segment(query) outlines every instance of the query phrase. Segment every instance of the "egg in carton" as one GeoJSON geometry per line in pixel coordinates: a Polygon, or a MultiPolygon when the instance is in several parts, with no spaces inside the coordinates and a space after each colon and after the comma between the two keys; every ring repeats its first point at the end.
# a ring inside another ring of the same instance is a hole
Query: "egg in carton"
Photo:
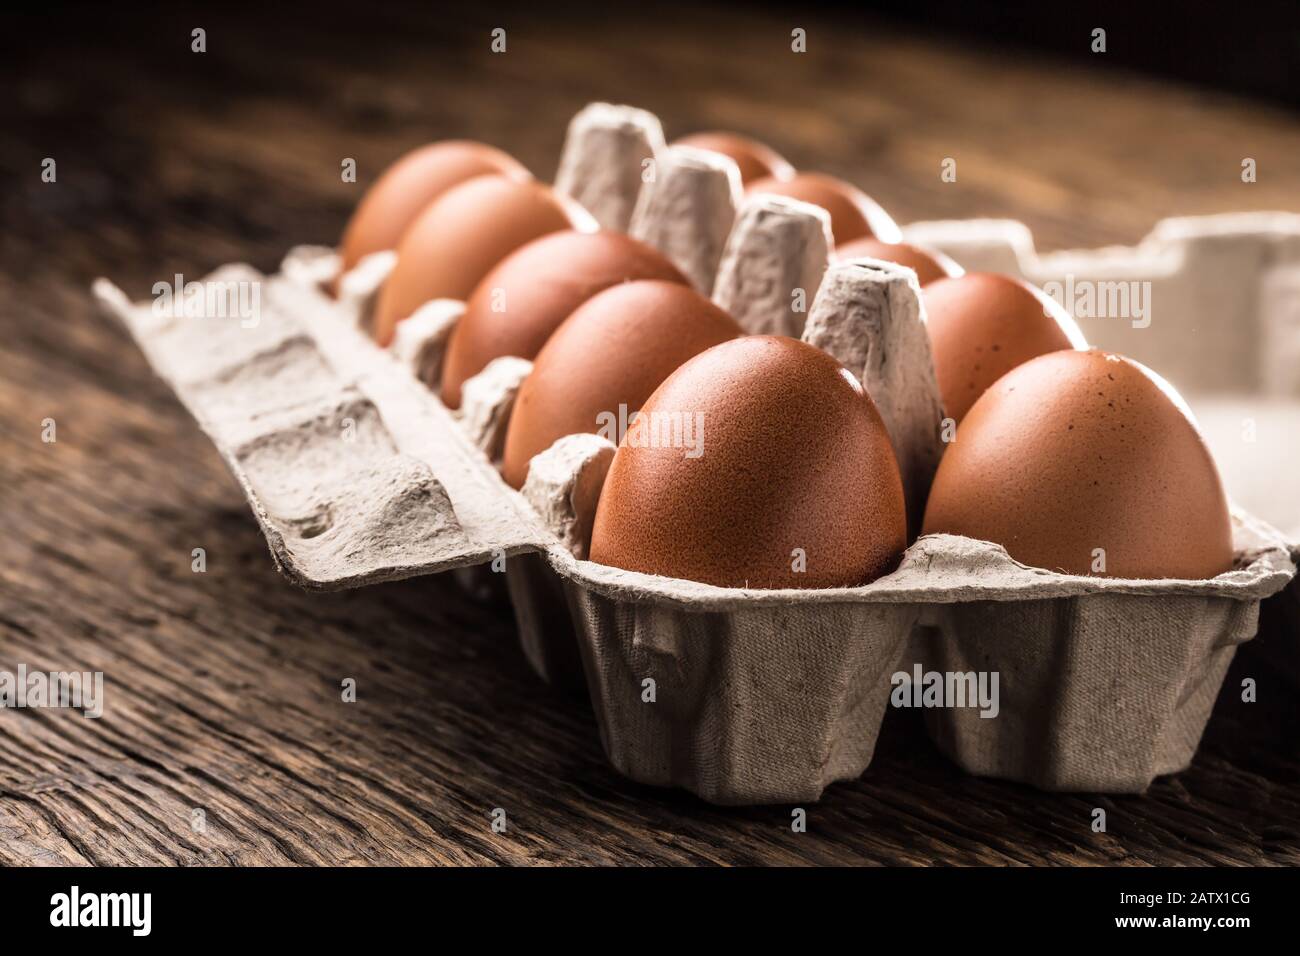
{"type": "MultiPolygon", "coordinates": [[[[1243,515],[1235,523],[1239,567],[1211,581],[1183,582],[1077,578],[1019,566],[995,545],[944,536],[922,538],[909,549],[897,571],[862,588],[775,591],[723,588],[623,571],[580,560],[589,515],[612,447],[591,435],[565,439],[535,460],[523,497],[504,484],[490,464],[527,362],[501,359],[468,385],[469,401],[457,420],[426,388],[460,305],[432,302],[399,326],[394,348],[384,353],[363,332],[368,297],[387,265],[381,254],[344,279],[337,302],[316,291],[329,274],[331,252],[299,250],[276,278],[229,270],[216,278],[264,284],[267,305],[258,334],[231,336],[182,318],[161,320],[101,282],[99,298],[126,322],[153,364],[216,442],[250,499],[278,565],[296,582],[313,587],[344,587],[504,559],[530,660],[546,674],[573,670],[574,640],[558,628],[560,592],[577,626],[577,644],[608,754],[619,769],[642,782],[680,785],[718,803],[814,800],[830,781],[857,776],[868,764],[895,672],[915,659],[964,667],[974,661],[1008,676],[1001,720],[988,721],[948,709],[929,713],[934,739],[966,769],[1062,789],[1136,790],[1189,762],[1235,644],[1252,636],[1258,600],[1283,584],[1294,570],[1277,542],[1243,515]]],[[[832,268],[813,307],[806,336],[846,362],[882,406],[909,490],[925,487],[937,456],[933,427],[937,402],[913,276],[889,264],[866,262],[832,268]]],[[[738,227],[716,243],[669,241],[722,228],[706,202],[637,200],[630,221],[677,253],[702,282],[715,248],[723,248],[715,291],[753,331],[796,331],[786,300],[738,277],[775,268],[815,282],[819,268],[819,211],[769,199],[746,206],[738,227]]],[[[686,154],[678,167],[670,150],[667,182],[685,196],[736,197],[727,165],[686,154]]]]}

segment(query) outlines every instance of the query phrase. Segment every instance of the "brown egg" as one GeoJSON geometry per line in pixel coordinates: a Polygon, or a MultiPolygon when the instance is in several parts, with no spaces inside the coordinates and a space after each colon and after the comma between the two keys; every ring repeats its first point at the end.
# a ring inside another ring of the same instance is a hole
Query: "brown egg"
{"type": "Polygon", "coordinates": [[[1136,361],[1098,350],[1058,352],[1036,358],[1007,373],[974,404],[941,462],[929,498],[923,532],[945,532],[1000,543],[1019,563],[1073,573],[1132,578],[1210,578],[1231,568],[1233,561],[1230,521],[1224,492],[1213,460],[1183,401],[1167,383],[1136,361]]]}
{"type": "Polygon", "coordinates": [[[897,242],[901,237],[901,232],[890,216],[877,203],[856,187],[842,180],[823,174],[801,172],[786,180],[766,178],[747,183],[746,194],[770,193],[789,197],[821,206],[830,214],[833,239],[837,246],[862,237],[873,237],[886,242],[897,242]]]}
{"type": "Polygon", "coordinates": [[[499,149],[473,141],[445,141],[427,145],[407,153],[386,169],[377,181],[368,189],[349,222],[341,241],[342,271],[351,270],[366,254],[396,248],[404,231],[427,205],[450,188],[478,175],[498,173],[523,181],[532,177],[523,165],[499,149]]]}
{"type": "Polygon", "coordinates": [[[981,394],[1005,373],[1031,358],[1057,350],[1088,347],[1074,319],[1054,300],[1026,282],[1003,274],[971,273],[960,277],[933,281],[922,290],[937,380],[947,415],[960,422],[981,394]]]}
{"type": "Polygon", "coordinates": [[[533,360],[552,333],[584,301],[612,285],[629,280],[660,279],[689,286],[688,280],[656,250],[623,234],[612,232],[582,233],[565,230],[530,242],[501,261],[479,284],[469,298],[466,311],[453,330],[442,369],[441,396],[448,408],[459,408],[462,384],[496,358],[511,355],[533,360]]]}
{"type": "Polygon", "coordinates": [[[795,174],[794,167],[768,146],[749,138],[732,133],[720,131],[698,132],[681,138],[672,144],[708,150],[728,156],[736,162],[741,174],[742,183],[747,185],[754,180],[770,177],[780,180],[790,180],[795,174]]]}
{"type": "Polygon", "coordinates": [[[615,454],[595,516],[590,560],[616,567],[729,587],[814,588],[859,585],[894,569],[906,545],[903,488],[890,440],[876,407],[854,377],[824,351],[793,339],[773,336],[745,336],[711,348],[682,365],[652,394],[615,454]]]}
{"type": "Polygon", "coordinates": [[[900,242],[888,243],[872,238],[860,238],[835,248],[835,258],[840,261],[858,258],[867,258],[891,262],[911,268],[917,275],[919,284],[924,285],[942,278],[958,277],[964,274],[962,267],[943,253],[932,249],[900,242]]]}
{"type": "Polygon", "coordinates": [[[596,221],[578,204],[536,181],[520,181],[497,175],[476,177],[447,191],[420,213],[403,236],[397,250],[397,263],[382,289],[375,309],[374,334],[381,346],[390,343],[396,324],[425,303],[436,298],[464,299],[501,259],[530,240],[561,230],[596,231],[596,221]]]}
{"type": "Polygon", "coordinates": [[[519,489],[524,483],[531,459],[565,435],[587,432],[604,434],[617,444],[628,417],[637,413],[658,385],[687,359],[743,332],[733,319],[704,296],[683,284],[655,279],[618,284],[587,300],[561,324],[538,354],[533,370],[520,387],[507,431],[502,472],[507,482],[519,489]]]}

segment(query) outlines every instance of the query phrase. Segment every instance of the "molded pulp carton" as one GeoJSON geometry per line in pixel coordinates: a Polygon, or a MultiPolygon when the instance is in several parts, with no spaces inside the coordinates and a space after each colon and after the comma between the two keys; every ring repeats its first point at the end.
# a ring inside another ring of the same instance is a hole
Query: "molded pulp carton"
{"type": "MultiPolygon", "coordinates": [[[[94,290],[106,309],[123,320],[150,362],[212,439],[245,492],[278,567],[297,585],[330,590],[478,565],[505,569],[525,652],[544,678],[590,691],[605,749],[615,767],[640,782],[685,788],[712,802],[738,804],[816,800],[829,783],[858,776],[867,766],[899,675],[922,670],[999,676],[996,717],[969,706],[927,709],[927,726],[937,745],[966,771],[1062,790],[1137,792],[1190,762],[1235,648],[1255,634],[1260,600],[1284,589],[1296,571],[1285,541],[1263,521],[1234,510],[1235,568],[1209,581],[1139,581],[1065,575],[1017,564],[999,545],[941,534],[916,539],[894,572],[861,588],[749,591],[639,574],[585,561],[592,515],[615,446],[595,435],[567,436],[536,458],[522,493],[507,487],[494,468],[515,392],[531,366],[521,358],[498,359],[466,385],[461,412],[452,414],[435,395],[441,352],[463,304],[434,300],[401,325],[392,349],[379,349],[366,333],[369,304],[393,263],[389,252],[370,257],[344,279],[338,300],[321,290],[337,267],[331,250],[300,247],[268,278],[245,266],[224,266],[205,283],[256,283],[261,307],[256,323],[163,313],[99,279],[94,290]]],[[[830,263],[827,214],[815,207],[774,196],[742,198],[734,163],[664,144],[656,119],[643,111],[597,103],[574,118],[557,183],[592,208],[608,228],[626,228],[656,245],[751,331],[801,336],[837,357],[873,395],[894,442],[914,529],[940,455],[942,413],[915,275],[903,267],[871,260],[830,263]],[[790,288],[806,290],[807,317],[790,309],[790,288]],[[650,183],[640,174],[649,158],[658,170],[650,183]]],[[[1045,282],[1149,277],[1197,323],[1198,337],[1159,339],[1081,323],[1095,341],[1186,377],[1206,368],[1204,350],[1220,356],[1224,384],[1300,392],[1300,382],[1270,356],[1296,348],[1293,277],[1300,258],[1300,220],[1269,215],[1167,221],[1138,249],[1035,256],[1024,228],[1002,222],[928,223],[904,231],[975,268],[994,267],[1045,282]],[[1223,341],[1209,324],[1221,309],[1257,334],[1257,347],[1223,341]],[[1210,260],[1223,264],[1230,296],[1203,277],[1210,260]]]]}

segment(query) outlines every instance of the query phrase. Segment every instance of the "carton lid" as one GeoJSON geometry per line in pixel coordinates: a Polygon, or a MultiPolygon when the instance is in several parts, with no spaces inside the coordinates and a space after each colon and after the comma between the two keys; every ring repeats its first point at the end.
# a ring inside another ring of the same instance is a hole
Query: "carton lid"
{"type": "Polygon", "coordinates": [[[556,541],[524,499],[504,483],[435,395],[403,363],[365,338],[346,309],[311,286],[237,265],[224,267],[200,282],[184,284],[182,294],[135,304],[106,279],[95,282],[94,293],[104,308],[124,322],[152,365],[209,435],[244,490],[278,567],[294,582],[309,588],[338,589],[486,562],[498,556],[542,549],[556,541]]]}

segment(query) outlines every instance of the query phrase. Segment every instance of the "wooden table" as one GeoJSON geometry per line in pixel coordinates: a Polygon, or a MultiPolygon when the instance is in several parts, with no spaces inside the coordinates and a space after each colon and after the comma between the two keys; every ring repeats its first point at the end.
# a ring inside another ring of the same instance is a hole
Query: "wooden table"
{"type": "Polygon", "coordinates": [[[939,756],[911,715],[890,713],[875,763],[859,781],[834,786],[810,812],[808,833],[791,833],[789,807],[727,809],[625,782],[604,761],[589,705],[551,691],[530,673],[516,645],[509,607],[473,603],[445,575],[327,596],[297,591],[278,576],[242,496],[212,448],[120,330],[95,312],[87,286],[106,274],[140,297],[157,281],[239,260],[270,270],[290,244],[334,241],[362,189],[386,162],[425,140],[466,135],[506,146],[544,177],[552,173],[568,117],[590,99],[637,103],[660,114],[671,135],[713,126],[758,133],[797,164],[851,177],[902,220],[990,215],[1025,220],[1044,248],[1136,241],[1162,215],[1292,207],[1300,194],[1300,122],[1293,116],[1108,72],[1103,58],[1086,73],[1016,54],[931,45],[858,19],[848,26],[802,15],[809,53],[789,52],[790,22],[775,15],[647,13],[615,21],[511,16],[501,23],[362,4],[354,23],[339,14],[314,23],[207,15],[200,23],[163,11],[145,25],[93,13],[29,20],[0,69],[17,118],[4,122],[0,305],[0,668],[103,670],[107,683],[106,715],[96,721],[65,710],[0,710],[0,863],[1300,863],[1300,713],[1264,652],[1289,650],[1270,610],[1261,637],[1238,656],[1193,768],[1136,797],[1057,795],[963,775],[939,756]],[[1242,705],[1233,690],[1245,675],[1259,679],[1261,703],[1242,705]],[[490,54],[488,30],[508,28],[507,54],[490,54]],[[339,181],[344,157],[358,160],[360,184],[339,181]],[[1108,809],[1109,833],[1091,833],[1091,809],[1108,809]],[[1259,182],[1241,183],[1242,157],[1258,159],[1259,182]],[[207,29],[207,53],[190,52],[192,27],[207,29]],[[957,158],[957,183],[939,181],[943,158],[957,158]],[[507,809],[508,832],[493,833],[490,812],[507,809]],[[206,548],[207,573],[191,572],[193,548],[206,548]],[[357,680],[357,702],[341,702],[340,681],[357,680]],[[41,182],[43,158],[57,160],[57,182],[41,182]],[[42,442],[44,419],[56,420],[57,442],[42,442]]]}

